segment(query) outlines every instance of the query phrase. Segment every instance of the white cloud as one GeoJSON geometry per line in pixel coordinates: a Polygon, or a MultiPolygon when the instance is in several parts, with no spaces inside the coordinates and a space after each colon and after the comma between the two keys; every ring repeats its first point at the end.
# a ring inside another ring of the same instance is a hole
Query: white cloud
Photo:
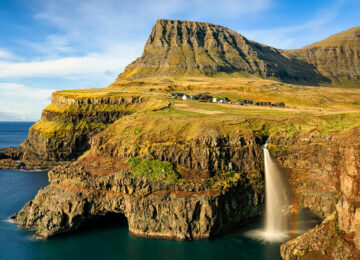
{"type": "Polygon", "coordinates": [[[19,58],[19,57],[9,51],[5,49],[1,49],[0,47],[0,61],[3,60],[18,60],[19,58]]]}
{"type": "Polygon", "coordinates": [[[56,27],[63,34],[57,34],[53,37],[60,38],[60,41],[48,39],[41,46],[46,49],[52,45],[55,53],[57,48],[61,51],[68,50],[75,45],[83,46],[81,48],[97,48],[104,49],[115,42],[127,42],[131,39],[145,41],[146,37],[155,21],[160,18],[169,19],[200,19],[213,20],[220,17],[227,18],[238,18],[238,15],[254,13],[265,10],[271,6],[273,0],[222,0],[221,3],[216,0],[170,0],[166,1],[160,0],[124,0],[120,1],[116,0],[79,0],[75,1],[67,0],[60,1],[54,0],[38,1],[37,9],[38,11],[35,15],[35,19],[48,23],[56,27]]]}
{"type": "Polygon", "coordinates": [[[38,60],[26,62],[0,62],[0,78],[6,78],[4,79],[15,78],[42,77],[65,76],[85,76],[91,74],[93,77],[95,73],[100,76],[109,75],[109,72],[115,72],[120,73],[124,68],[128,64],[138,56],[140,55],[141,51],[140,45],[135,43],[130,45],[120,45],[114,46],[105,53],[91,53],[86,56],[78,57],[69,57],[53,59],[38,60]]]}
{"type": "Polygon", "coordinates": [[[39,101],[48,100],[51,94],[54,90],[48,89],[43,89],[25,86],[26,85],[11,83],[0,83],[0,90],[2,94],[1,103],[4,104],[6,103],[6,98],[4,98],[5,95],[8,99],[10,97],[23,98],[28,98],[34,101],[39,101]]]}
{"type": "Polygon", "coordinates": [[[34,120],[38,119],[44,106],[49,103],[50,93],[57,88],[101,87],[109,83],[132,61],[140,55],[147,37],[155,21],[160,18],[169,19],[213,19],[218,17],[229,18],[235,18],[240,15],[258,12],[268,8],[273,0],[225,0],[221,2],[213,0],[104,0],[61,0],[28,0],[28,5],[33,12],[34,19],[38,24],[46,25],[44,30],[32,38],[21,38],[21,33],[17,41],[21,46],[23,53],[31,53],[27,56],[36,58],[18,57],[6,49],[0,49],[0,79],[7,82],[0,83],[0,119],[6,115],[19,118],[23,117],[27,120],[34,120]],[[47,89],[41,88],[36,82],[43,86],[45,81],[50,84],[54,81],[61,81],[47,89]],[[66,86],[62,85],[61,78],[66,78],[66,86]],[[14,84],[14,80],[24,84],[14,84]]]}
{"type": "Polygon", "coordinates": [[[51,93],[55,90],[51,89],[43,89],[35,87],[26,86],[26,85],[4,82],[0,84],[0,105],[1,103],[0,112],[1,115],[0,120],[8,120],[12,118],[19,120],[35,120],[39,119],[41,114],[42,109],[50,102],[51,93]]]}

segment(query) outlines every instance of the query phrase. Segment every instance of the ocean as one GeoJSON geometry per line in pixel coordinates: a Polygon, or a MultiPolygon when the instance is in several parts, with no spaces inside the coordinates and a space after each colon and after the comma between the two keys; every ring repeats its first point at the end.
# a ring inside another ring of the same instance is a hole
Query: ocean
{"type": "MultiPolygon", "coordinates": [[[[209,240],[189,241],[179,241],[139,238],[130,234],[126,225],[118,225],[114,224],[98,226],[91,229],[70,233],[54,238],[46,240],[39,240],[32,237],[34,231],[23,229],[8,221],[9,217],[21,209],[25,203],[33,198],[39,189],[48,184],[46,171],[37,172],[14,170],[0,170],[0,260],[17,259],[49,259],[53,260],[62,259],[68,260],[73,259],[145,259],[149,260],[154,259],[158,260],[165,259],[256,259],[281,259],[279,249],[281,243],[264,243],[248,238],[245,232],[261,227],[261,219],[243,228],[226,235],[209,240]]],[[[0,147],[18,146],[22,141],[26,139],[29,128],[33,123],[5,122],[0,122],[0,147]]]]}

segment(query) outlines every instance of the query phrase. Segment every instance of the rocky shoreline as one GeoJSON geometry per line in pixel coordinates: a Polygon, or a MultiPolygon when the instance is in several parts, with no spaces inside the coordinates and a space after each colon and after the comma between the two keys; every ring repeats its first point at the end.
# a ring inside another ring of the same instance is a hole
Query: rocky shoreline
{"type": "Polygon", "coordinates": [[[256,128],[246,128],[259,122],[229,117],[193,119],[192,115],[183,115],[169,106],[169,102],[160,100],[155,102],[130,96],[107,99],[65,98],[58,93],[53,96],[52,104],[44,110],[42,119],[31,128],[28,139],[18,148],[6,148],[0,154],[0,169],[50,169],[48,174],[50,184],[44,188],[15,215],[11,219],[21,227],[36,229],[36,237],[47,238],[78,230],[97,220],[106,220],[107,215],[114,215],[116,219],[127,223],[131,233],[137,236],[181,240],[205,239],[229,232],[236,226],[243,225],[252,219],[262,215],[264,207],[263,144],[269,136],[268,148],[273,157],[286,172],[293,195],[293,209],[295,213],[305,207],[325,222],[300,236],[283,244],[281,248],[282,257],[286,259],[307,259],[330,256],[335,259],[356,259],[360,248],[360,224],[359,194],[360,158],[359,127],[353,127],[341,132],[328,134],[310,131],[269,135],[263,122],[256,128]],[[131,167],[129,160],[136,160],[140,165],[139,170],[131,167]],[[174,174],[168,178],[167,173],[174,174]]]}
{"type": "Polygon", "coordinates": [[[115,213],[126,217],[130,232],[137,236],[184,240],[208,238],[228,231],[231,227],[260,215],[262,211],[264,198],[262,192],[255,192],[253,187],[249,180],[238,181],[235,185],[227,190],[217,188],[215,185],[206,184],[202,185],[189,183],[185,184],[170,184],[159,181],[152,182],[145,178],[133,178],[129,172],[124,171],[105,176],[96,176],[86,173],[83,168],[76,163],[55,167],[49,174],[50,185],[40,190],[35,199],[27,203],[22,210],[10,218],[20,226],[27,228],[37,228],[36,236],[43,238],[51,237],[66,232],[77,230],[88,223],[109,213],[115,213]]]}
{"type": "Polygon", "coordinates": [[[21,147],[11,147],[9,148],[0,148],[0,169],[13,170],[19,170],[17,169],[26,170],[48,170],[59,165],[64,164],[69,162],[66,161],[49,161],[39,158],[35,156],[31,158],[24,158],[24,149],[21,147]]]}

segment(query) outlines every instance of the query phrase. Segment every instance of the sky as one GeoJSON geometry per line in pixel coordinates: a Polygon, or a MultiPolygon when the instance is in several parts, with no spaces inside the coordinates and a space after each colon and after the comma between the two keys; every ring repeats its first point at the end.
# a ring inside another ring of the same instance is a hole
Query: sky
{"type": "Polygon", "coordinates": [[[323,39],[333,34],[359,25],[360,0],[243,0],[99,0],[0,0],[0,121],[35,121],[40,118],[42,109],[50,102],[51,92],[62,89],[99,88],[109,85],[128,64],[140,56],[148,36],[157,19],[176,19],[209,22],[229,27],[248,38],[274,47],[286,49],[299,48],[323,39]]]}

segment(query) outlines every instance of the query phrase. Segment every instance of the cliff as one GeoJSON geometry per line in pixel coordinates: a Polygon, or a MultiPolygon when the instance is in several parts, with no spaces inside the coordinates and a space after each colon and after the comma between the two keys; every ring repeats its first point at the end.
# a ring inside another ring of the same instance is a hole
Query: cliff
{"type": "Polygon", "coordinates": [[[127,67],[115,83],[104,89],[62,91],[53,93],[51,104],[44,109],[41,119],[30,130],[28,139],[17,149],[9,149],[0,155],[0,165],[10,168],[53,168],[49,173],[50,185],[40,190],[34,199],[11,218],[25,228],[35,228],[37,236],[44,238],[79,229],[98,219],[105,221],[107,216],[114,215],[120,220],[128,222],[130,232],[139,236],[178,239],[194,239],[207,238],[230,231],[234,226],[241,225],[262,214],[264,198],[263,159],[262,144],[269,138],[268,147],[273,157],[286,172],[292,191],[292,209],[294,213],[308,208],[324,222],[304,235],[283,244],[281,248],[282,256],[287,259],[331,257],[335,259],[356,259],[360,248],[359,205],[360,144],[358,139],[360,120],[360,90],[324,87],[305,86],[300,84],[320,84],[348,80],[355,84],[358,77],[358,33],[356,28],[300,50],[279,50],[253,42],[227,28],[207,23],[159,20],[154,27],[141,57],[127,67]],[[219,104],[190,100],[186,101],[169,98],[172,92],[181,92],[191,95],[203,93],[217,97],[228,97],[233,101],[240,99],[271,102],[286,102],[286,107],[219,104]],[[297,84],[288,84],[268,79],[261,79],[257,76],[292,82],[297,84]],[[251,74],[258,75],[247,78],[226,77],[218,78],[214,76],[247,76],[251,74]],[[331,57],[329,65],[326,57],[331,57]]]}
{"type": "Polygon", "coordinates": [[[291,58],[283,54],[280,50],[251,41],[236,32],[225,27],[207,23],[172,20],[158,20],[153,28],[144,48],[142,56],[126,67],[125,71],[119,75],[119,79],[135,79],[156,76],[179,76],[204,75],[209,76],[230,74],[234,73],[238,76],[242,74],[255,74],[259,76],[276,78],[288,82],[308,83],[317,84],[328,81],[327,78],[321,75],[309,64],[293,57],[291,58]]]}
{"type": "Polygon", "coordinates": [[[302,142],[295,142],[285,146],[284,150],[292,150],[296,147],[302,147],[302,149],[296,149],[296,155],[290,156],[288,160],[283,157],[284,151],[278,158],[282,165],[287,167],[288,171],[292,171],[296,176],[293,180],[293,185],[297,191],[301,206],[310,208],[317,214],[323,218],[327,218],[322,225],[316,227],[305,234],[295,239],[285,243],[281,247],[281,253],[284,259],[305,259],[318,258],[325,255],[334,259],[357,259],[360,255],[360,232],[359,225],[360,221],[359,214],[360,210],[359,196],[360,188],[358,182],[360,174],[360,143],[358,139],[360,128],[358,127],[337,136],[329,136],[320,143],[318,138],[309,137],[305,137],[302,142]],[[304,145],[314,153],[307,157],[305,162],[301,159],[306,154],[310,153],[304,151],[304,145]],[[299,158],[292,163],[295,164],[293,169],[289,169],[290,161],[296,159],[293,157],[299,158]]]}
{"type": "Polygon", "coordinates": [[[318,42],[300,49],[290,50],[281,50],[249,40],[238,33],[225,27],[208,23],[173,20],[158,20],[153,28],[144,48],[142,56],[126,67],[125,71],[119,75],[118,79],[136,79],[150,77],[189,76],[244,76],[253,74],[262,77],[273,78],[286,82],[310,85],[315,85],[332,83],[341,86],[358,86],[360,74],[359,69],[360,46],[359,27],[355,27],[344,32],[331,36],[323,41],[318,42]]]}
{"type": "Polygon", "coordinates": [[[300,49],[288,51],[292,56],[298,59],[313,65],[321,74],[332,79],[336,85],[358,86],[360,79],[360,27],[355,27],[346,31],[333,35],[322,41],[310,45],[300,49]]]}
{"type": "MultiPolygon", "coordinates": [[[[206,114],[186,112],[169,107],[160,110],[144,111],[123,117],[96,135],[92,137],[90,150],[80,157],[76,163],[55,168],[49,174],[50,185],[39,191],[38,195],[13,217],[14,221],[22,226],[37,229],[37,236],[47,237],[78,229],[95,220],[110,214],[117,214],[126,218],[131,232],[138,236],[183,239],[208,238],[228,231],[234,226],[243,224],[262,213],[264,196],[262,143],[270,136],[269,149],[280,164],[285,168],[294,191],[294,210],[309,208],[320,217],[324,218],[330,215],[338,202],[339,172],[345,164],[343,154],[339,153],[340,143],[357,132],[347,132],[351,126],[342,131],[342,125],[357,122],[345,115],[337,117],[339,126],[331,125],[337,133],[319,132],[319,126],[329,129],[328,123],[333,123],[333,115],[322,115],[315,120],[302,113],[304,120],[295,125],[292,118],[275,119],[273,114],[253,116],[246,115],[244,119],[240,119],[237,110],[227,114],[206,114]],[[294,128],[287,128],[290,121],[294,128]],[[295,129],[303,126],[306,130],[295,129]],[[331,149],[338,143],[337,149],[331,149]]],[[[277,116],[278,110],[273,110],[277,116]]]]}
{"type": "Polygon", "coordinates": [[[108,90],[83,90],[81,91],[60,91],[52,94],[51,104],[44,109],[40,120],[33,125],[30,129],[28,139],[20,145],[24,155],[15,160],[21,160],[25,168],[32,169],[46,169],[56,165],[63,161],[70,161],[75,160],[83,153],[90,148],[90,141],[91,137],[107,128],[111,124],[118,119],[124,116],[132,114],[142,110],[146,111],[160,109],[168,106],[168,103],[157,99],[155,103],[153,98],[142,96],[137,93],[125,93],[108,90]]]}
{"type": "MultiPolygon", "coordinates": [[[[241,162],[242,168],[248,171],[220,172],[196,181],[178,167],[172,168],[171,164],[164,161],[137,159],[142,167],[130,166],[130,171],[125,167],[112,169],[115,164],[109,158],[102,158],[103,164],[96,167],[97,173],[93,172],[91,166],[95,158],[90,154],[78,162],[54,168],[49,174],[50,185],[40,190],[35,199],[27,203],[21,211],[14,215],[11,219],[21,226],[28,228],[36,228],[38,237],[46,238],[62,233],[79,229],[98,219],[109,214],[117,214],[119,220],[123,215],[127,220],[130,232],[138,236],[185,240],[208,238],[228,231],[233,227],[244,223],[261,214],[264,200],[263,191],[264,187],[262,174],[255,169],[253,159],[253,150],[259,151],[260,146],[253,137],[243,140],[242,150],[244,155],[241,162]],[[176,175],[172,178],[166,178],[170,168],[176,175]],[[158,172],[159,176],[151,173],[158,172]]],[[[217,142],[216,138],[202,141],[204,148],[199,148],[199,153],[206,162],[207,153],[206,148],[221,151],[223,144],[217,142]]],[[[255,158],[258,162],[261,158],[255,158]]],[[[238,143],[243,139],[239,138],[238,143]]]]}

